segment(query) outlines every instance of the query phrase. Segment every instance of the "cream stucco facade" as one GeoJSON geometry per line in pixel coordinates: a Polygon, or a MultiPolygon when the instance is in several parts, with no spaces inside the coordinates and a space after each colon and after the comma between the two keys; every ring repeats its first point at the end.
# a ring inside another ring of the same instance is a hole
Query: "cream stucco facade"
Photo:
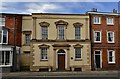
{"type": "Polygon", "coordinates": [[[76,70],[89,71],[91,70],[91,50],[89,26],[89,16],[84,14],[78,14],[80,15],[74,14],[44,14],[34,13],[30,16],[23,16],[22,23],[22,56],[20,57],[23,57],[21,61],[24,65],[25,66],[30,66],[30,71],[39,71],[43,69],[48,69],[48,71],[66,70],[70,70],[72,71],[76,70]],[[42,39],[42,27],[45,27],[43,26],[47,26],[47,39],[42,39]],[[78,26],[80,27],[80,39],[75,39],[75,27],[78,26]],[[59,39],[59,31],[58,27],[60,26],[64,26],[63,30],[64,34],[63,35],[63,40],[59,39]],[[47,48],[47,52],[46,57],[48,57],[44,59],[44,56],[42,60],[41,57],[41,49],[43,48],[47,48]],[[31,36],[31,40],[29,44],[25,44],[25,34],[30,34],[31,36]],[[80,48],[81,50],[79,56],[80,54],[80,58],[76,59],[75,48],[80,48]],[[24,54],[28,54],[28,56],[24,57],[26,55],[24,54]],[[29,51],[31,53],[28,53],[29,51]],[[27,53],[25,53],[26,51],[27,53]]]}

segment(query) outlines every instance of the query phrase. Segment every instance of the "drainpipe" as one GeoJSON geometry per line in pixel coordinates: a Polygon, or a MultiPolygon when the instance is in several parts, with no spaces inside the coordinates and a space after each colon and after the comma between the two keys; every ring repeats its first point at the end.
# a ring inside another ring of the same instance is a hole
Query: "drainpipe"
{"type": "Polygon", "coordinates": [[[90,30],[90,34],[91,46],[91,70],[93,70],[95,65],[94,64],[95,60],[94,62],[94,57],[92,49],[93,50],[94,43],[93,45],[92,38],[92,20],[91,16],[92,17],[90,13],[89,14],[89,19],[90,17],[89,22],[90,26],[89,25],[90,30]]]}
{"type": "Polygon", "coordinates": [[[16,60],[17,60],[16,53],[16,42],[15,38],[16,32],[16,16],[14,16],[14,26],[13,31],[14,29],[13,38],[13,58],[12,62],[13,60],[12,66],[12,70],[13,72],[16,71],[16,63],[17,65],[16,60]]]}

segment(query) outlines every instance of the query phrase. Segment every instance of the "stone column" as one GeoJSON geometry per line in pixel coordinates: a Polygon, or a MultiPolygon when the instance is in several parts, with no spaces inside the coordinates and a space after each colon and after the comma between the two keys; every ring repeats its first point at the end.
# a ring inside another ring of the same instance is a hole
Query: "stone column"
{"type": "Polygon", "coordinates": [[[54,49],[54,54],[53,58],[54,56],[53,61],[53,67],[54,67],[53,69],[55,72],[56,68],[56,60],[57,62],[56,57],[56,49],[54,49]]]}
{"type": "Polygon", "coordinates": [[[70,53],[68,48],[67,51],[67,70],[70,70],[70,53]]]}
{"type": "Polygon", "coordinates": [[[36,17],[33,17],[33,32],[32,36],[33,34],[32,39],[36,39],[36,17]]]}
{"type": "Polygon", "coordinates": [[[86,34],[85,32],[86,36],[85,39],[88,39],[89,34],[88,36],[89,33],[88,32],[89,27],[88,26],[88,18],[85,18],[85,23],[86,21],[85,26],[85,30],[86,34]]]}

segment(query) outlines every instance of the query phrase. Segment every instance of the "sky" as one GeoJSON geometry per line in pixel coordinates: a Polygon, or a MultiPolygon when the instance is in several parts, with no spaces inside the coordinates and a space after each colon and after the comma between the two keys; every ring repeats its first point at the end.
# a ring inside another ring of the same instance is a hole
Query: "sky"
{"type": "Polygon", "coordinates": [[[0,4],[1,8],[0,6],[0,10],[4,13],[15,13],[24,14],[39,13],[54,13],[69,14],[83,14],[88,11],[91,11],[92,8],[97,8],[98,11],[103,12],[110,12],[114,9],[119,10],[118,8],[118,4],[120,6],[118,3],[119,2],[11,2],[5,1],[7,2],[2,2],[2,4],[0,4]]]}

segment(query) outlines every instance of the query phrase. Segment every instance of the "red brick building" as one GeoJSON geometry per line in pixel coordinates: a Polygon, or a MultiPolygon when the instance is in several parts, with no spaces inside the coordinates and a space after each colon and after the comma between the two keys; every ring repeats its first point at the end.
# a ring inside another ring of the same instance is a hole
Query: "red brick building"
{"type": "Polygon", "coordinates": [[[95,70],[95,69],[98,70],[111,70],[120,69],[120,27],[119,18],[118,14],[116,10],[113,10],[113,12],[98,12],[97,9],[93,9],[93,11],[86,12],[90,15],[90,22],[91,34],[92,56],[92,69],[95,70]]]}
{"type": "Polygon", "coordinates": [[[14,14],[2,13],[0,17],[0,64],[1,62],[0,67],[2,68],[2,72],[16,71],[18,69],[19,65],[18,65],[19,63],[20,62],[16,59],[20,57],[18,56],[20,52],[21,42],[21,35],[22,37],[21,33],[22,35],[21,29],[22,31],[22,15],[16,14],[14,14]]]}

